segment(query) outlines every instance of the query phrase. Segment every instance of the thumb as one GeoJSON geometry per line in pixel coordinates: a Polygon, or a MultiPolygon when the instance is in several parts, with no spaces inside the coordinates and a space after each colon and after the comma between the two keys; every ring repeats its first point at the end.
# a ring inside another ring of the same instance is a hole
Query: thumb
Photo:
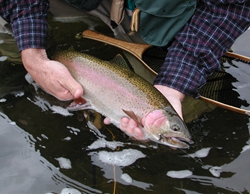
{"type": "Polygon", "coordinates": [[[83,94],[83,88],[72,76],[71,79],[67,80],[65,84],[65,88],[72,94],[75,99],[81,97],[83,94]]]}

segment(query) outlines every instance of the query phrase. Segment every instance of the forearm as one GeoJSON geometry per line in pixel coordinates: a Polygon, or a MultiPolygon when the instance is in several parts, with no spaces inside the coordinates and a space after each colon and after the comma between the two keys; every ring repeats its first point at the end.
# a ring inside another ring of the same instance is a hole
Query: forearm
{"type": "MultiPolygon", "coordinates": [[[[46,51],[45,49],[31,48],[26,49],[21,51],[21,55],[24,67],[29,71],[33,71],[36,67],[37,66],[33,64],[39,64],[41,66],[47,61],[49,60],[47,56],[46,51]]],[[[41,72],[36,72],[39,73],[41,72]]]]}

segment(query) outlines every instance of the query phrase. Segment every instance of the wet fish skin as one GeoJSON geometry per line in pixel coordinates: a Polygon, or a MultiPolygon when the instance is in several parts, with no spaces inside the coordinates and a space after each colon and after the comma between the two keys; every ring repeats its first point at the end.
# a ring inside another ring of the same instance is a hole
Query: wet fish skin
{"type": "MultiPolygon", "coordinates": [[[[116,64],[101,60],[92,56],[82,53],[74,51],[60,51],[53,58],[66,66],[72,75],[84,88],[84,93],[83,97],[87,102],[80,109],[93,109],[109,118],[112,123],[119,128],[121,118],[128,116],[128,111],[135,115],[139,123],[142,119],[149,120],[146,116],[153,111],[160,111],[159,117],[165,121],[158,126],[147,121],[144,127],[141,123],[140,124],[146,138],[159,143],[178,148],[187,148],[188,146],[184,141],[190,141],[191,136],[185,124],[178,115],[167,100],[158,90],[145,80],[127,68],[125,67],[121,67],[116,64]]],[[[132,119],[134,117],[129,114],[132,119]]],[[[157,116],[155,120],[159,119],[157,116]]]]}

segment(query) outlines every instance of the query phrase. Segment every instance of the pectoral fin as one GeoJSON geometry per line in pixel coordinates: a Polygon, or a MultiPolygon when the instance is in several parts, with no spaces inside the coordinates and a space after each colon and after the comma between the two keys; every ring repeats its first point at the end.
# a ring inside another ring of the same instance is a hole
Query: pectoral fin
{"type": "Polygon", "coordinates": [[[136,121],[136,122],[138,125],[143,127],[142,123],[140,121],[133,111],[129,111],[122,109],[125,114],[126,114],[135,121],[136,121]]]}
{"type": "Polygon", "coordinates": [[[78,98],[73,100],[75,101],[72,101],[76,104],[80,104],[78,105],[85,104],[87,101],[82,97],[78,98]]]}
{"type": "Polygon", "coordinates": [[[80,97],[81,98],[74,99],[74,101],[66,108],[70,111],[74,111],[81,110],[90,109],[91,107],[90,103],[85,100],[84,98],[80,97]]]}

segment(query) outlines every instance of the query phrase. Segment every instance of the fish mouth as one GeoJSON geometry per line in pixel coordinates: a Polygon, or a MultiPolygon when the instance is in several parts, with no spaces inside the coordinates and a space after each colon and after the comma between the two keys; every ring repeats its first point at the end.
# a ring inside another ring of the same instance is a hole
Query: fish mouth
{"type": "Polygon", "coordinates": [[[160,137],[159,141],[163,144],[167,145],[171,147],[178,148],[184,148],[186,149],[190,147],[189,144],[192,144],[193,142],[191,139],[183,137],[176,137],[170,136],[172,137],[167,137],[163,135],[160,135],[160,137]]]}

